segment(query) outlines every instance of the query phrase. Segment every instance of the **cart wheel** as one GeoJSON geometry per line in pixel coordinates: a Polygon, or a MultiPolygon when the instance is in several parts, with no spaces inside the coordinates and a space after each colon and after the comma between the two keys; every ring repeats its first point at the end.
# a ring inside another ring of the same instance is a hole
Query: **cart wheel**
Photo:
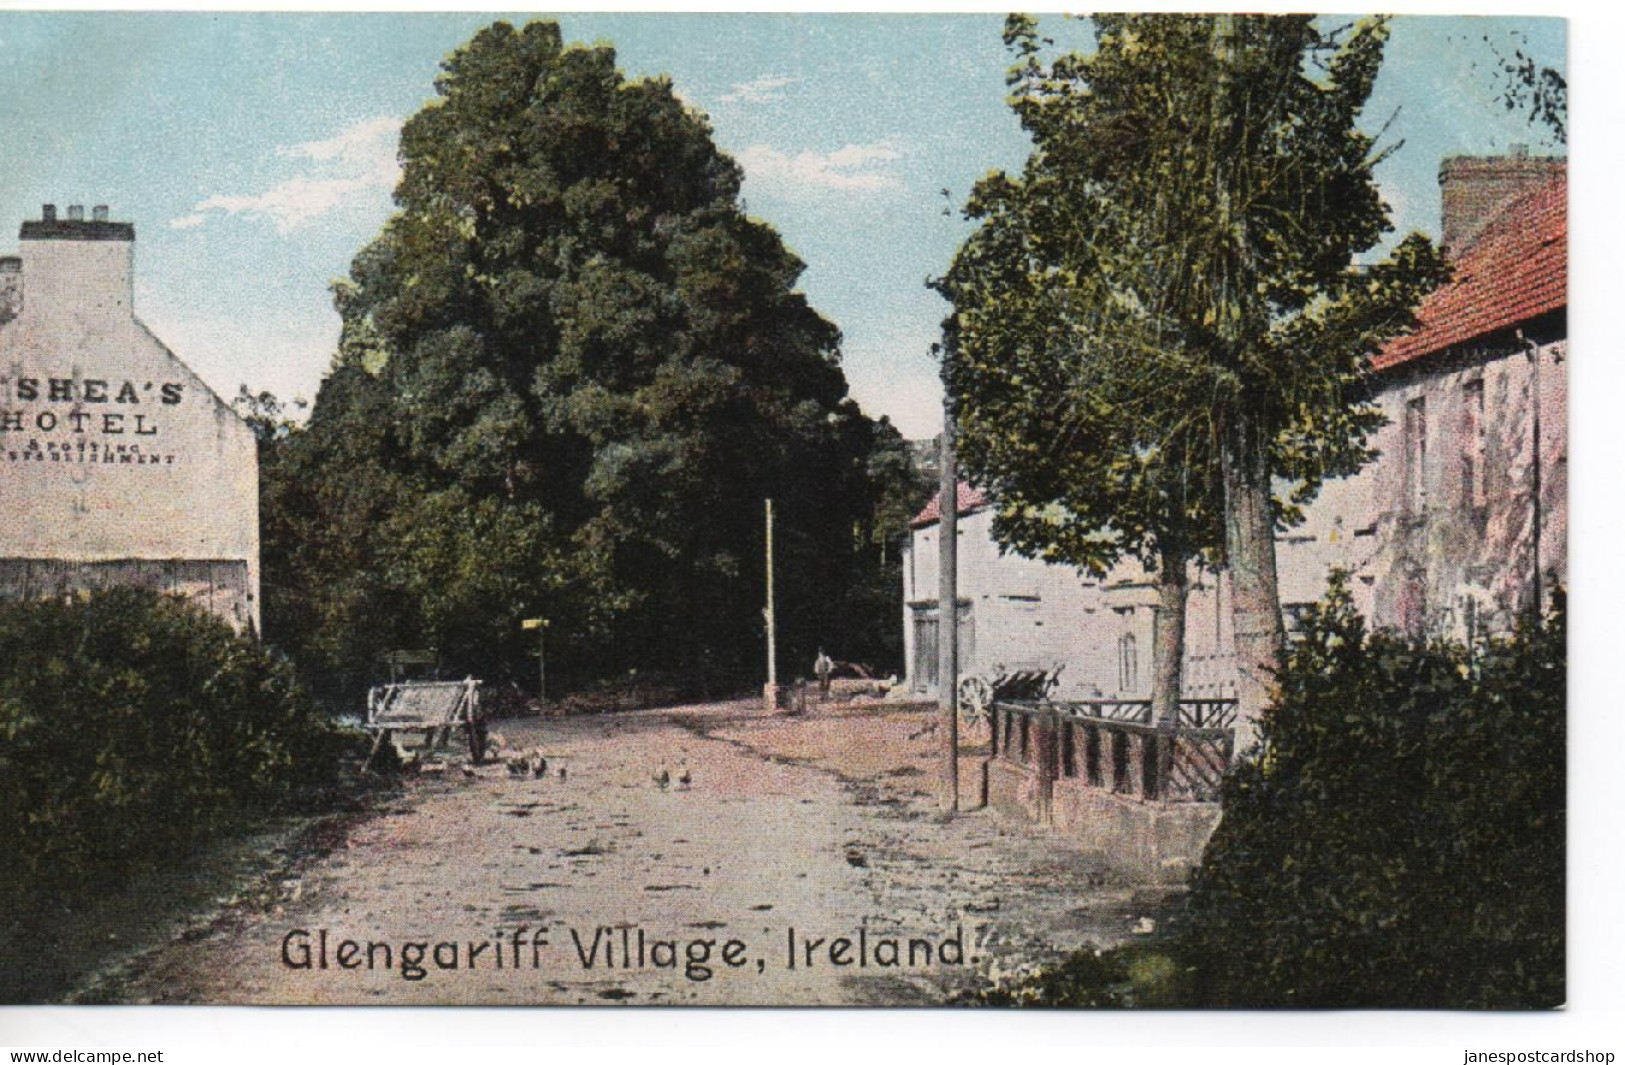
{"type": "Polygon", "coordinates": [[[471,723],[467,726],[467,734],[470,754],[473,764],[478,765],[483,762],[486,751],[488,735],[488,730],[485,722],[471,723]]]}
{"type": "Polygon", "coordinates": [[[961,710],[968,717],[985,714],[993,701],[993,693],[991,685],[984,678],[972,676],[962,679],[959,684],[958,699],[961,710]]]}
{"type": "Polygon", "coordinates": [[[993,696],[993,686],[984,678],[974,676],[962,679],[959,686],[959,704],[961,727],[972,741],[979,741],[989,730],[989,722],[993,696]]]}

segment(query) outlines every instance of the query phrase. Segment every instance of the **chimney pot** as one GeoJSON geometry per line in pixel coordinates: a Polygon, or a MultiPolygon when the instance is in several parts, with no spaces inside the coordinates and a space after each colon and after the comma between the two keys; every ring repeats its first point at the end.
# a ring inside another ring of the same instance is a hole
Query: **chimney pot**
{"type": "Polygon", "coordinates": [[[68,219],[71,221],[83,221],[84,217],[84,209],[82,205],[72,205],[68,207],[68,219]]]}
{"type": "Polygon", "coordinates": [[[1441,161],[1439,173],[1441,192],[1441,246],[1447,258],[1453,261],[1463,253],[1502,209],[1521,195],[1565,173],[1566,161],[1559,159],[1527,156],[1527,145],[1512,145],[1511,154],[1494,157],[1450,156],[1441,161]]]}
{"type": "Polygon", "coordinates": [[[93,217],[94,221],[101,222],[109,221],[109,209],[108,205],[98,205],[93,208],[93,217]]]}
{"type": "Polygon", "coordinates": [[[44,204],[42,210],[42,219],[46,222],[54,222],[57,218],[57,209],[55,204],[44,204]]]}

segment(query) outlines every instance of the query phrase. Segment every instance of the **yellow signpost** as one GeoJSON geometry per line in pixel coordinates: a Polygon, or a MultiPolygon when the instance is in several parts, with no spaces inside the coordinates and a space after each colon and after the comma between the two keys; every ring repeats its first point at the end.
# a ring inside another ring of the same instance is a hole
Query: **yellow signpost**
{"type": "Polygon", "coordinates": [[[522,631],[538,631],[538,655],[539,665],[537,698],[539,703],[545,701],[545,632],[550,620],[543,618],[534,618],[521,620],[522,631]]]}

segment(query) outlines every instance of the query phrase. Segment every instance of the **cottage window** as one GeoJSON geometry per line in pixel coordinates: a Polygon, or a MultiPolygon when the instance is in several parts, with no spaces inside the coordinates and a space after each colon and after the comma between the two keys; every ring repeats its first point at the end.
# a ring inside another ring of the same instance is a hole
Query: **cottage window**
{"type": "Polygon", "coordinates": [[[1476,508],[1484,506],[1487,501],[1486,482],[1486,446],[1484,412],[1484,382],[1480,379],[1467,382],[1463,388],[1462,447],[1463,495],[1469,506],[1476,508]]]}
{"type": "Polygon", "coordinates": [[[1119,664],[1119,690],[1123,692],[1132,692],[1138,689],[1138,674],[1136,642],[1133,633],[1124,633],[1118,641],[1119,664]]]}
{"type": "Polygon", "coordinates": [[[1404,427],[1405,445],[1405,501],[1409,512],[1420,515],[1426,508],[1426,466],[1427,444],[1426,405],[1424,398],[1419,397],[1409,401],[1406,407],[1404,427]]]}
{"type": "Polygon", "coordinates": [[[1307,617],[1316,604],[1309,603],[1289,603],[1282,606],[1283,626],[1288,640],[1295,642],[1303,638],[1307,630],[1307,617]]]}
{"type": "Polygon", "coordinates": [[[1420,572],[1407,577],[1401,586],[1398,613],[1401,628],[1407,638],[1413,641],[1421,640],[1425,634],[1427,608],[1426,599],[1426,585],[1420,572]]]}

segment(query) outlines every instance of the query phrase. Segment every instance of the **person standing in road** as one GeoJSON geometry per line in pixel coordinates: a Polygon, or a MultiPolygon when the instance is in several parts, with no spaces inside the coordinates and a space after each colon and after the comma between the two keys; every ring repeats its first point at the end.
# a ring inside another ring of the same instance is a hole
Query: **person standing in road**
{"type": "Polygon", "coordinates": [[[814,666],[814,672],[818,679],[821,701],[827,701],[830,693],[831,683],[831,678],[834,666],[833,660],[820,647],[814,666]]]}

